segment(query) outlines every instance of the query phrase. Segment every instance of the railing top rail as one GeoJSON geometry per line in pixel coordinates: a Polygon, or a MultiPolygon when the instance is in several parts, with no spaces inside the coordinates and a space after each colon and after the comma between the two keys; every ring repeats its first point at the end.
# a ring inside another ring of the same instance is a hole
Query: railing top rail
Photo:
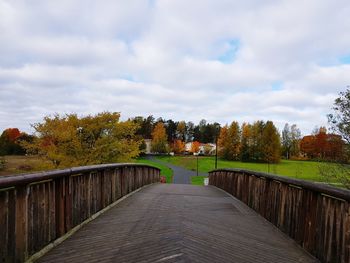
{"type": "Polygon", "coordinates": [[[350,191],[348,190],[335,187],[326,184],[313,182],[287,177],[275,175],[267,173],[260,172],[242,169],[230,168],[222,168],[220,169],[213,170],[208,173],[219,172],[232,172],[249,174],[254,176],[272,180],[287,184],[292,185],[324,194],[337,198],[345,200],[350,202],[350,191]]]}
{"type": "Polygon", "coordinates": [[[107,169],[111,169],[129,167],[144,167],[153,168],[160,171],[160,169],[156,167],[147,164],[137,163],[114,163],[110,164],[105,164],[85,166],[75,167],[66,169],[54,170],[40,172],[27,174],[23,174],[4,176],[0,176],[0,188],[4,188],[11,187],[19,185],[24,185],[36,182],[53,179],[69,175],[103,170],[107,169]]]}

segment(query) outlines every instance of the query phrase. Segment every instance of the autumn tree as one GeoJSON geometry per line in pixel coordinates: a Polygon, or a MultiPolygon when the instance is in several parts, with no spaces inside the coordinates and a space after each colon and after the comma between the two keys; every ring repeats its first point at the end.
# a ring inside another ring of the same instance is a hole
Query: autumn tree
{"type": "Polygon", "coordinates": [[[179,140],[175,140],[173,144],[172,145],[172,151],[175,153],[180,154],[178,153],[183,153],[185,150],[185,143],[183,141],[179,140]]]}
{"type": "Polygon", "coordinates": [[[5,130],[4,130],[0,137],[0,155],[22,155],[26,153],[25,149],[21,146],[21,141],[30,140],[31,138],[27,134],[22,132],[17,128],[9,128],[5,130]]]}
{"type": "Polygon", "coordinates": [[[326,128],[322,127],[314,130],[313,135],[304,136],[300,143],[300,150],[310,158],[312,159],[316,158],[320,160],[343,161],[346,159],[345,152],[345,144],[340,135],[332,134],[328,134],[326,128]]]}
{"type": "Polygon", "coordinates": [[[263,121],[257,121],[252,124],[251,129],[251,144],[249,148],[249,155],[251,159],[251,161],[255,161],[260,162],[258,161],[263,161],[264,157],[263,150],[264,152],[263,145],[263,141],[262,137],[265,124],[263,121]]]}
{"type": "Polygon", "coordinates": [[[300,142],[300,148],[301,152],[305,154],[310,158],[314,158],[316,157],[315,142],[315,136],[313,135],[306,135],[308,136],[304,136],[300,142]]]}
{"type": "Polygon", "coordinates": [[[193,141],[191,145],[191,149],[190,152],[193,153],[198,153],[200,149],[200,143],[197,141],[193,141]]]}
{"type": "Polygon", "coordinates": [[[251,125],[247,123],[243,123],[242,125],[241,132],[241,150],[240,155],[241,161],[245,162],[246,161],[250,161],[251,159],[250,152],[250,148],[252,144],[251,133],[251,125]]]}
{"type": "Polygon", "coordinates": [[[184,121],[180,121],[177,126],[176,135],[177,133],[177,139],[183,141],[187,140],[186,139],[186,122],[184,121]]]}
{"type": "Polygon", "coordinates": [[[165,128],[163,123],[162,122],[158,122],[154,128],[153,132],[152,133],[152,145],[151,143],[152,152],[161,153],[166,153],[167,151],[167,136],[165,128]]]}
{"type": "Polygon", "coordinates": [[[240,130],[239,125],[236,121],[232,122],[230,126],[224,126],[221,130],[220,135],[218,141],[219,151],[219,155],[223,158],[229,160],[238,160],[240,155],[240,130]]]}
{"type": "Polygon", "coordinates": [[[277,128],[274,125],[272,121],[267,121],[265,125],[263,130],[262,137],[263,159],[265,162],[272,163],[278,163],[280,160],[280,154],[281,152],[280,145],[281,147],[280,138],[277,128]]]}
{"type": "Polygon", "coordinates": [[[128,161],[132,158],[138,156],[140,143],[135,137],[138,126],[132,121],[120,122],[120,113],[103,112],[96,115],[89,115],[81,118],[74,114],[69,114],[62,116],[57,114],[52,117],[49,116],[45,117],[43,122],[32,125],[35,130],[35,137],[33,141],[23,143],[27,151],[36,153],[40,156],[51,161],[53,168],[96,164],[128,161]]]}

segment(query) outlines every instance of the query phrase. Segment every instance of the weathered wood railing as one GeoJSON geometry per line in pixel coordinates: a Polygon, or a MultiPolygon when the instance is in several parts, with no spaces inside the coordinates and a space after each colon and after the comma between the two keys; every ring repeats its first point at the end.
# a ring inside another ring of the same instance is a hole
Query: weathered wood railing
{"type": "Polygon", "coordinates": [[[107,164],[101,165],[89,166],[24,175],[0,177],[0,262],[22,262],[43,248],[56,239],[64,235],[73,228],[89,218],[96,213],[129,193],[147,184],[158,182],[160,173],[158,168],[140,164],[107,164]]]}
{"type": "Polygon", "coordinates": [[[321,184],[300,180],[245,170],[233,169],[220,169],[209,172],[209,184],[220,188],[236,197],[252,208],[292,238],[301,246],[310,253],[316,257],[322,262],[335,262],[350,263],[350,191],[336,188],[321,184]]]}

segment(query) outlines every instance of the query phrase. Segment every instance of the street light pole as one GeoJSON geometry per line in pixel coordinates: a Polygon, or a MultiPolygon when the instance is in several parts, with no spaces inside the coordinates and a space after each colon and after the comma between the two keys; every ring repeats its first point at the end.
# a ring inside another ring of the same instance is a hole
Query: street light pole
{"type": "Polygon", "coordinates": [[[216,139],[216,144],[215,159],[215,169],[217,169],[217,162],[218,156],[217,141],[217,136],[216,139]]]}
{"type": "Polygon", "coordinates": [[[199,158],[197,153],[197,177],[199,172],[198,171],[198,158],[199,158]]]}

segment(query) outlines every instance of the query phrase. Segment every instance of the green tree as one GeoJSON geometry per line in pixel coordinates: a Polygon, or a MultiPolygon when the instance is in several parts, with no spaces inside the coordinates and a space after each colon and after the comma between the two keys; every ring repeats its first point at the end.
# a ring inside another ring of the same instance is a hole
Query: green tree
{"type": "Polygon", "coordinates": [[[57,168],[85,165],[128,161],[132,158],[138,156],[140,141],[136,139],[136,133],[138,126],[132,121],[119,122],[120,114],[118,113],[103,112],[93,116],[91,115],[79,118],[76,114],[69,114],[62,116],[57,114],[52,117],[46,116],[43,122],[32,125],[35,130],[35,136],[32,142],[22,142],[27,151],[36,153],[46,159],[51,161],[52,165],[57,168]]]}
{"type": "Polygon", "coordinates": [[[290,155],[298,157],[300,154],[300,143],[302,136],[301,138],[301,133],[299,128],[298,128],[296,124],[293,124],[291,127],[290,131],[291,133],[291,142],[290,155]]]}
{"type": "Polygon", "coordinates": [[[177,133],[177,138],[181,141],[185,141],[186,139],[186,122],[184,121],[180,121],[177,126],[176,135],[177,133]]]}
{"type": "Polygon", "coordinates": [[[328,117],[329,122],[332,126],[333,130],[338,133],[346,140],[349,145],[350,141],[350,91],[348,88],[345,92],[341,92],[339,93],[339,97],[335,100],[333,108],[333,113],[329,114],[328,117]]]}
{"type": "Polygon", "coordinates": [[[251,125],[247,123],[243,123],[241,130],[241,151],[240,153],[241,157],[241,161],[245,162],[251,160],[250,152],[250,148],[252,144],[251,133],[251,125]]]}
{"type": "Polygon", "coordinates": [[[286,123],[282,131],[282,150],[283,154],[287,160],[288,159],[290,158],[290,154],[292,145],[292,136],[290,127],[288,123],[286,123]]]}
{"type": "Polygon", "coordinates": [[[168,152],[167,145],[167,136],[165,128],[163,123],[162,122],[158,122],[155,127],[152,133],[152,145],[151,143],[152,152],[160,153],[164,153],[168,152]]]}
{"type": "Polygon", "coordinates": [[[251,144],[249,148],[249,155],[251,159],[251,161],[255,161],[260,162],[258,161],[263,161],[264,157],[263,140],[262,138],[265,125],[266,124],[262,121],[257,121],[252,124],[251,129],[251,144]]]}

